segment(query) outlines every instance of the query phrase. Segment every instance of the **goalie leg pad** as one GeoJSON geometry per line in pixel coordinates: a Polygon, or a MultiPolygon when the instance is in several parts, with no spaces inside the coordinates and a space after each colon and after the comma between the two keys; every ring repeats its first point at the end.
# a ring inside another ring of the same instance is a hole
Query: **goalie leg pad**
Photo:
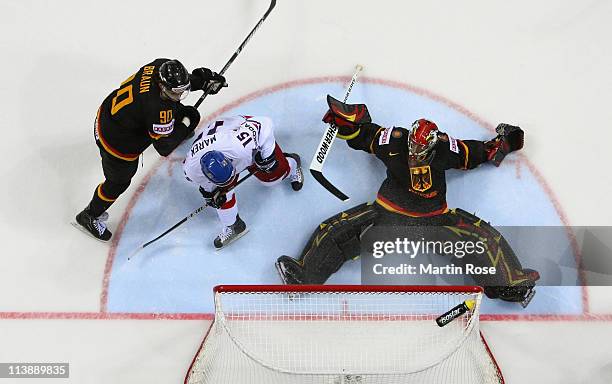
{"type": "Polygon", "coordinates": [[[529,269],[525,269],[523,272],[530,278],[516,285],[510,286],[488,286],[484,288],[484,292],[488,297],[493,299],[498,298],[504,301],[520,303],[525,309],[535,295],[535,282],[541,277],[537,271],[529,269]]]}
{"type": "Polygon", "coordinates": [[[445,214],[453,224],[444,227],[452,232],[456,240],[469,241],[475,242],[480,241],[485,244],[485,254],[477,254],[465,255],[463,262],[469,262],[477,266],[486,267],[495,267],[497,273],[489,275],[479,274],[473,275],[474,280],[480,285],[485,287],[485,294],[491,298],[498,298],[508,301],[523,301],[529,293],[539,278],[538,272],[530,269],[523,269],[521,263],[509,244],[499,231],[492,226],[475,215],[458,208],[452,210],[445,214]]]}
{"type": "Polygon", "coordinates": [[[361,233],[374,222],[377,214],[372,204],[365,203],[335,215],[322,222],[313,233],[302,253],[300,261],[304,268],[305,278],[305,283],[312,284],[322,284],[347,261],[358,257],[361,251],[360,242],[361,233]]]}

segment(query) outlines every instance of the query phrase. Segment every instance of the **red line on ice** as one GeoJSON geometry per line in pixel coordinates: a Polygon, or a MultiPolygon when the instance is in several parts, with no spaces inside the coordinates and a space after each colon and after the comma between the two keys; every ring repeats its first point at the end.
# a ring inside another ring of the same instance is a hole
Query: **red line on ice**
{"type": "MultiPolygon", "coordinates": [[[[213,320],[215,314],[207,313],[124,313],[102,312],[0,312],[0,320],[213,320]]],[[[541,322],[545,321],[554,322],[612,322],[612,314],[551,315],[491,314],[480,314],[480,321],[510,321],[541,322]]]]}
{"type": "Polygon", "coordinates": [[[212,320],[215,314],[197,313],[124,313],[102,312],[0,312],[0,320],[92,320],[212,320]]]}

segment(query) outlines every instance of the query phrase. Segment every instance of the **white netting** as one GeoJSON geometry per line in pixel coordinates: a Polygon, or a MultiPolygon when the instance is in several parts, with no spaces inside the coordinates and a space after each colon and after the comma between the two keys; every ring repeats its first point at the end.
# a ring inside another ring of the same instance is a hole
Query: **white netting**
{"type": "Polygon", "coordinates": [[[368,292],[361,288],[357,291],[315,292],[291,292],[258,291],[254,286],[251,292],[222,291],[215,294],[216,314],[212,327],[188,374],[186,383],[301,383],[333,384],[350,383],[372,384],[385,383],[499,383],[503,381],[479,333],[478,317],[481,292],[368,292]],[[435,318],[467,299],[476,299],[476,308],[441,328],[435,322],[435,318]]]}

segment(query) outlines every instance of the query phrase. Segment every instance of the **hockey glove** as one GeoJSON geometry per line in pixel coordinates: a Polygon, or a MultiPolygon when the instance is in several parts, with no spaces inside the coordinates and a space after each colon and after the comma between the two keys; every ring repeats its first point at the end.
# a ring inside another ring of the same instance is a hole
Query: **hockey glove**
{"type": "Polygon", "coordinates": [[[372,122],[366,104],[345,104],[328,95],[327,98],[329,109],[323,118],[323,122],[334,125],[338,128],[337,137],[345,140],[349,140],[355,137],[359,134],[359,125],[372,122]]]}
{"type": "Polygon", "coordinates": [[[523,148],[524,142],[524,132],[520,127],[502,123],[497,126],[496,131],[499,135],[497,137],[490,141],[485,142],[485,149],[488,160],[493,162],[495,166],[499,166],[507,154],[520,149],[523,148]]]}
{"type": "Polygon", "coordinates": [[[225,77],[207,68],[197,68],[192,71],[192,74],[190,80],[192,84],[191,87],[192,90],[201,90],[208,91],[208,94],[212,95],[216,94],[220,91],[222,87],[228,87],[225,77]]]}
{"type": "Polygon", "coordinates": [[[254,155],[255,164],[258,169],[263,172],[268,173],[272,172],[278,163],[275,157],[275,153],[274,152],[266,158],[263,158],[261,152],[259,151],[254,155]]]}
{"type": "Polygon", "coordinates": [[[179,103],[178,113],[177,120],[183,123],[187,128],[192,133],[200,122],[200,113],[195,107],[191,106],[186,106],[179,103]]]}
{"type": "Polygon", "coordinates": [[[226,193],[219,189],[217,189],[211,192],[205,191],[200,185],[199,190],[204,198],[207,206],[212,207],[216,209],[220,209],[224,205],[227,200],[226,193]]]}

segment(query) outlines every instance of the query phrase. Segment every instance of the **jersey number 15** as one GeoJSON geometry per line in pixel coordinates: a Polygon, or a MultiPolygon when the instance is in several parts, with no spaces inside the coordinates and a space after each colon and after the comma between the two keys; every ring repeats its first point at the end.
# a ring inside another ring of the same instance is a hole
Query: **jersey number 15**
{"type": "Polygon", "coordinates": [[[240,141],[242,143],[243,147],[246,147],[248,143],[252,141],[252,138],[250,134],[246,132],[241,132],[236,136],[240,141]]]}

